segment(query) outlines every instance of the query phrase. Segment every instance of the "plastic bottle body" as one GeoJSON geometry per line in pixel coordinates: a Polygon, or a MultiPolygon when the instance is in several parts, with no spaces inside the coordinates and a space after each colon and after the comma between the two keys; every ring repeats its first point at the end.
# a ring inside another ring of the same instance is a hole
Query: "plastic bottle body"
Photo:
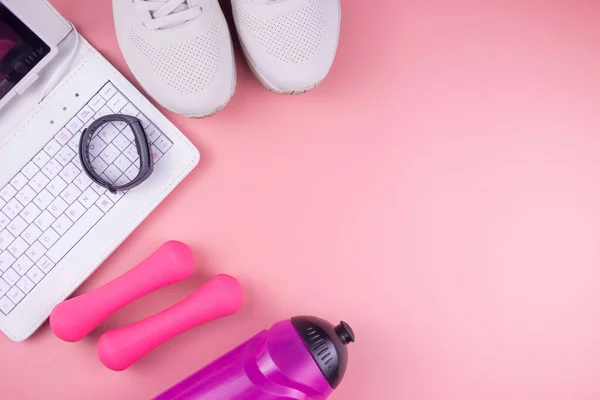
{"type": "Polygon", "coordinates": [[[269,331],[263,331],[158,396],[154,400],[324,400],[330,396],[332,388],[312,357],[300,335],[288,319],[275,324],[269,331]]]}

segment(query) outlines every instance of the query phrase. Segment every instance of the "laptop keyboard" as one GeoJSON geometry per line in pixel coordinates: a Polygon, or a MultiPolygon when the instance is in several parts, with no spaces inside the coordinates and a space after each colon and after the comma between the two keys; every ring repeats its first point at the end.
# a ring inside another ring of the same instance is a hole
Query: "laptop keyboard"
{"type": "MultiPolygon", "coordinates": [[[[108,82],[76,115],[59,133],[0,190],[0,312],[7,316],[44,279],[61,260],[126,194],[121,192],[113,194],[90,180],[83,170],[79,161],[78,150],[81,132],[96,119],[107,114],[118,113],[135,116],[141,120],[152,145],[152,157],[156,163],[172,147],[172,142],[147,119],[112,83],[108,82]]],[[[93,168],[107,179],[118,184],[129,181],[136,176],[139,170],[138,156],[132,132],[124,123],[114,122],[106,125],[93,139],[90,146],[93,168]]]]}

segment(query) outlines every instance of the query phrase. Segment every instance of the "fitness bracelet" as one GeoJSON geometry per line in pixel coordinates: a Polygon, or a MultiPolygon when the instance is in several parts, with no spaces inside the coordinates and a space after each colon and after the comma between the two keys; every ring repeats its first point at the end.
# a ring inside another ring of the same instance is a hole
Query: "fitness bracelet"
{"type": "Polygon", "coordinates": [[[131,189],[139,185],[147,179],[152,173],[154,169],[154,162],[151,156],[151,151],[149,142],[141,122],[138,118],[132,116],[119,114],[109,114],[96,120],[87,128],[82,133],[79,146],[79,157],[84,170],[89,177],[96,183],[114,193],[131,189]],[[134,135],[135,143],[139,158],[139,171],[136,177],[129,182],[121,185],[117,185],[105,179],[94,170],[90,156],[90,145],[97,131],[106,124],[114,121],[118,121],[126,123],[131,129],[134,135]]]}

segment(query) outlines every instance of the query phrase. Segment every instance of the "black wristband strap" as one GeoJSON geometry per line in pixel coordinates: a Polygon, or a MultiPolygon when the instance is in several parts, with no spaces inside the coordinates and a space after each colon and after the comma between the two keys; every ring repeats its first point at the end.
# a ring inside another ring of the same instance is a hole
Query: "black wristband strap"
{"type": "Polygon", "coordinates": [[[108,189],[112,194],[121,191],[128,190],[137,186],[146,180],[152,173],[154,169],[154,163],[151,154],[150,145],[144,129],[141,122],[138,118],[132,116],[119,114],[109,114],[96,120],[87,128],[82,133],[79,146],[79,157],[84,170],[89,177],[97,184],[108,189]],[[127,184],[116,186],[111,182],[106,181],[96,172],[91,164],[90,156],[90,144],[97,130],[106,124],[113,121],[118,121],[126,123],[131,129],[133,133],[137,150],[139,157],[139,171],[137,176],[127,184]]]}

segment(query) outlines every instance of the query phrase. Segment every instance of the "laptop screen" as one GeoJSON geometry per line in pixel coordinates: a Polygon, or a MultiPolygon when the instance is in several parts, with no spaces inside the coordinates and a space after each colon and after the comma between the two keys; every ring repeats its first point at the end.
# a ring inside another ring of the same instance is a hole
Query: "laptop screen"
{"type": "Polygon", "coordinates": [[[0,99],[4,97],[8,93],[45,57],[51,52],[49,46],[45,43],[7,8],[0,3],[0,99]]]}

